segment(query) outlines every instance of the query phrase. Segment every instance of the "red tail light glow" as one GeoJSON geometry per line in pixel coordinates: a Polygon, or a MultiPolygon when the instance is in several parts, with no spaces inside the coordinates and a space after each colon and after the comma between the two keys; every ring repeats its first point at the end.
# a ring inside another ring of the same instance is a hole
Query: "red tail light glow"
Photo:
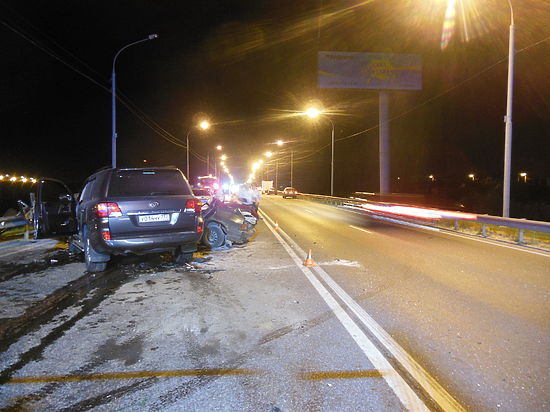
{"type": "Polygon", "coordinates": [[[102,236],[104,240],[111,240],[111,236],[110,231],[102,231],[102,236]]]}
{"type": "Polygon", "coordinates": [[[101,203],[98,203],[96,207],[96,213],[97,217],[103,218],[108,217],[118,217],[122,216],[122,213],[117,203],[111,202],[105,202],[101,203]]]}
{"type": "Polygon", "coordinates": [[[200,199],[194,198],[196,199],[191,199],[187,200],[185,208],[185,212],[191,212],[200,213],[202,210],[203,203],[200,199]]]}

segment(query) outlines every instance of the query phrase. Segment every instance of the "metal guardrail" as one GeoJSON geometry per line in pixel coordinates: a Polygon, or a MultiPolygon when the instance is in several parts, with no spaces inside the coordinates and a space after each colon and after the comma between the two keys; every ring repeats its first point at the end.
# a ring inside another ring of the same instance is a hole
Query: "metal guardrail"
{"type": "Polygon", "coordinates": [[[8,217],[0,217],[0,230],[2,230],[14,228],[22,226],[29,225],[29,222],[22,216],[10,216],[8,217]]]}
{"type": "Polygon", "coordinates": [[[456,231],[465,231],[464,225],[471,227],[479,224],[478,234],[486,238],[498,232],[497,228],[505,228],[515,230],[513,234],[506,234],[519,244],[526,244],[526,231],[538,233],[543,236],[535,236],[539,247],[541,242],[546,248],[550,246],[550,232],[550,222],[534,221],[525,219],[509,218],[460,212],[448,211],[395,203],[375,202],[364,199],[335,197],[320,195],[299,193],[299,197],[305,199],[335,206],[353,206],[369,215],[387,217],[417,224],[445,229],[449,230],[450,225],[456,231]],[[441,213],[440,219],[427,219],[413,218],[395,213],[384,212],[384,207],[395,207],[410,208],[441,213]],[[368,205],[381,206],[377,211],[369,210],[364,207],[368,205]]]}

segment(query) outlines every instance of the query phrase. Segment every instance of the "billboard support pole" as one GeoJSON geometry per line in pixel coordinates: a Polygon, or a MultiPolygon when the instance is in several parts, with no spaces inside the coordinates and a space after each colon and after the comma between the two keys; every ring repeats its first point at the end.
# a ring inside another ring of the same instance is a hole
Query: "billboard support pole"
{"type": "Polygon", "coordinates": [[[379,187],[380,194],[386,194],[390,193],[390,148],[389,125],[389,96],[387,91],[380,91],[379,96],[379,146],[380,180],[380,189],[379,187]]]}

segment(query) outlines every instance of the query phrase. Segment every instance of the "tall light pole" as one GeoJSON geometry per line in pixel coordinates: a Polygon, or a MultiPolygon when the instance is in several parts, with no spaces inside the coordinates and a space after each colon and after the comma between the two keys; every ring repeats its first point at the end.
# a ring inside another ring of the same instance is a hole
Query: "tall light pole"
{"type": "Polygon", "coordinates": [[[509,29],[509,45],[508,68],[507,91],[507,109],[505,119],[505,136],[504,159],[503,193],[503,217],[509,217],[510,201],[510,189],[511,167],[512,137],[512,115],[513,93],[514,62],[515,50],[514,42],[515,38],[515,31],[513,10],[511,0],[508,0],[511,16],[511,21],[509,29]]]}
{"type": "MultiPolygon", "coordinates": [[[[190,163],[189,154],[190,152],[189,137],[193,127],[191,127],[188,131],[186,135],[186,151],[187,173],[187,179],[190,180],[190,163]]],[[[206,130],[210,127],[210,123],[206,120],[204,120],[199,123],[198,128],[203,129],[201,130],[206,130]]]]}
{"type": "Polygon", "coordinates": [[[156,34],[150,34],[147,38],[128,44],[120,49],[115,55],[113,60],[112,71],[112,123],[112,167],[116,169],[116,141],[117,137],[116,126],[116,79],[115,68],[116,60],[120,53],[127,48],[134,45],[150,40],[156,39],[159,36],[156,34]]]}
{"type": "MultiPolygon", "coordinates": [[[[334,143],[335,127],[333,122],[327,115],[322,116],[327,119],[331,124],[332,128],[331,137],[331,175],[330,192],[330,196],[333,196],[334,192],[334,143]]],[[[309,117],[313,119],[318,117],[323,113],[317,109],[313,108],[308,108],[305,113],[309,117]]]]}

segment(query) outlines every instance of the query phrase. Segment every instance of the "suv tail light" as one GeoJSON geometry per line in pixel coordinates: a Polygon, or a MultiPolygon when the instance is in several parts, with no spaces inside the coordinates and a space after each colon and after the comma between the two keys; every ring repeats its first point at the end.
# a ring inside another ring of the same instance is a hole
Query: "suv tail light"
{"type": "Polygon", "coordinates": [[[187,200],[185,208],[185,212],[191,212],[200,213],[202,210],[203,203],[200,199],[194,198],[196,199],[191,199],[187,200]]]}
{"type": "Polygon", "coordinates": [[[96,213],[97,217],[103,218],[108,217],[118,217],[122,216],[122,213],[117,203],[111,202],[105,202],[101,203],[96,204],[96,213]]]}

